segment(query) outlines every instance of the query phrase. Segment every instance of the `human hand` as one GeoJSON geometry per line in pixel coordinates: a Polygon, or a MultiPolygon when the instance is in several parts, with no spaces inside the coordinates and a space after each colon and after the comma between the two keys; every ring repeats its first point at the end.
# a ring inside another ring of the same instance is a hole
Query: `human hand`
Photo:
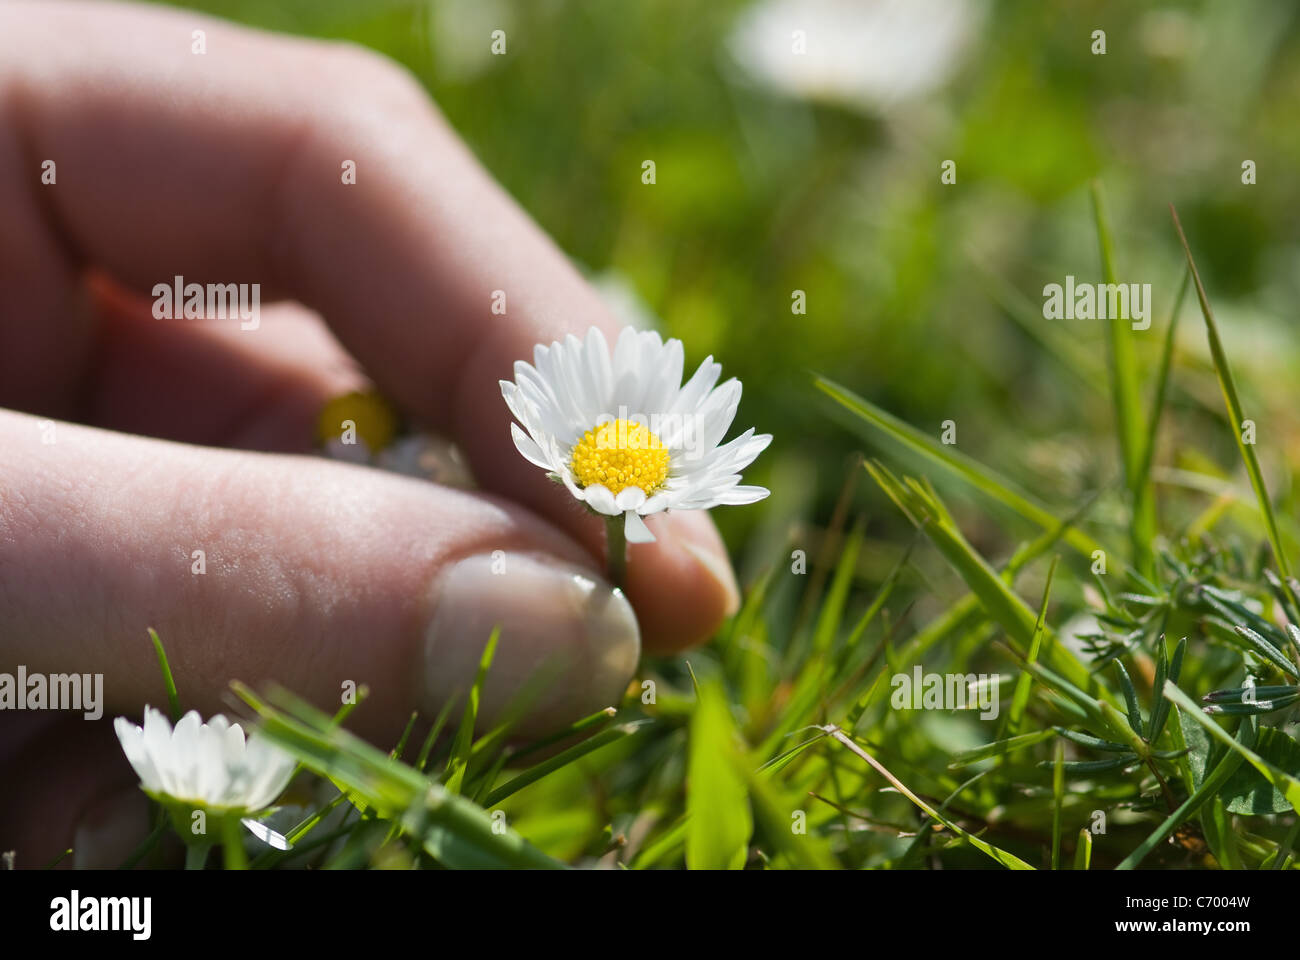
{"type": "Polygon", "coordinates": [[[164,698],[147,626],[162,634],[185,704],[207,715],[223,709],[229,681],[277,682],[328,709],[346,682],[369,685],[373,695],[350,723],[387,747],[415,708],[428,716],[470,682],[490,629],[503,628],[483,707],[490,716],[543,664],[559,668],[520,728],[535,733],[617,701],[641,653],[677,651],[707,638],[738,601],[724,545],[703,513],[652,517],[657,542],[632,546],[625,600],[600,577],[604,528],[516,453],[498,383],[533,347],[599,325],[612,341],[617,327],[601,302],[563,256],[477,164],[407,73],[362,48],[260,34],[193,15],[112,3],[0,3],[0,603],[0,672],[103,674],[103,718],[87,722],[80,713],[0,713],[0,850],[18,849],[21,865],[36,866],[71,845],[80,864],[116,864],[146,829],[144,803],[109,726],[164,698]],[[310,449],[316,415],[328,399],[371,382],[417,419],[459,443],[483,491],[471,493],[300,455],[310,449]],[[232,320],[155,319],[147,292],[178,275],[187,282],[259,284],[264,307],[255,330],[232,320]],[[492,291],[507,291],[507,315],[491,312],[492,291]],[[205,30],[206,54],[192,53],[193,30],[205,30]],[[496,550],[507,557],[504,576],[489,569],[496,550]],[[193,573],[193,550],[204,550],[206,573],[193,573]],[[343,183],[343,162],[355,162],[355,184],[343,183]]]}

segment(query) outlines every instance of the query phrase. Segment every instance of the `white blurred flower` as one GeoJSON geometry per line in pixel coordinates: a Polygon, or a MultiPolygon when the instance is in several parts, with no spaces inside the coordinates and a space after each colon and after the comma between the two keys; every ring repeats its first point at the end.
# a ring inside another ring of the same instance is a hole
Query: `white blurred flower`
{"type": "Polygon", "coordinates": [[[323,448],[324,455],[329,459],[356,464],[369,464],[372,458],[370,449],[366,441],[358,437],[354,443],[346,443],[340,436],[325,441],[323,448]]]}
{"type": "Polygon", "coordinates": [[[734,58],[757,80],[790,95],[876,111],[926,95],[947,81],[978,29],[985,5],[977,0],[765,0],[746,11],[734,29],[729,44],[734,58]]]}
{"type": "Polygon", "coordinates": [[[456,446],[443,438],[432,434],[416,433],[406,436],[398,437],[392,444],[380,451],[374,459],[374,465],[382,469],[408,476],[462,488],[473,488],[474,481],[461,452],[456,446]]]}
{"type": "Polygon", "coordinates": [[[243,729],[218,713],[205,725],[195,710],[184,715],[173,729],[164,713],[146,706],[143,728],[120,716],[113,725],[126,757],[139,777],[141,788],[156,799],[174,801],[216,812],[243,813],[269,807],[286,787],[297,764],[293,757],[254,734],[246,739],[243,729]]]}
{"type": "Polygon", "coordinates": [[[720,504],[750,504],[770,494],[764,487],[740,485],[740,473],[770,444],[771,435],[756,435],[752,428],[724,445],[719,444],[734,420],[742,390],[735,377],[715,387],[722,368],[709,357],[683,386],[684,351],[680,339],[662,340],[658,333],[623,328],[612,355],[601,332],[593,327],[582,341],[570,334],[563,343],[535,346],[533,365],[520,361],[514,367],[515,381],[500,381],[503,396],[519,424],[511,424],[513,440],[521,455],[564,483],[574,497],[605,517],[624,517],[624,533],[629,543],[655,540],[641,517],[669,509],[706,509],[720,504]]]}
{"type": "Polygon", "coordinates": [[[428,4],[429,36],[433,61],[442,79],[459,82],[471,81],[498,64],[508,61],[506,56],[493,56],[493,33],[499,30],[505,35],[506,51],[510,51],[510,39],[513,35],[514,17],[511,4],[502,0],[441,0],[428,4]]]}

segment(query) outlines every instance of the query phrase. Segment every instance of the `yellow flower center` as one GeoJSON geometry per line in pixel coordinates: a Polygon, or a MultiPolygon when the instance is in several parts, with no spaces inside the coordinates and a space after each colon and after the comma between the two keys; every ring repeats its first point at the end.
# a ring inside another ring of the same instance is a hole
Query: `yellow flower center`
{"type": "Polygon", "coordinates": [[[571,467],[578,485],[582,487],[597,484],[605,486],[616,496],[627,487],[638,487],[649,495],[666,481],[669,467],[669,453],[655,434],[639,423],[624,419],[607,421],[586,432],[573,449],[571,467]]]}
{"type": "Polygon", "coordinates": [[[324,406],[317,420],[317,440],[321,445],[345,435],[350,425],[356,436],[363,440],[370,451],[376,453],[385,448],[393,441],[398,425],[398,417],[391,405],[378,393],[371,391],[355,391],[329,400],[324,406]]]}

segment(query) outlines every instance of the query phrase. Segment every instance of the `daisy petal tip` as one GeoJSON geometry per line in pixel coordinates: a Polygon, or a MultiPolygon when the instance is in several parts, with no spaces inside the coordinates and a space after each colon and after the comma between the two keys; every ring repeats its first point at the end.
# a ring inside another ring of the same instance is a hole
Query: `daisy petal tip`
{"type": "Polygon", "coordinates": [[[625,513],[624,535],[628,543],[648,543],[655,542],[656,538],[640,516],[634,510],[630,510],[625,513]]]}

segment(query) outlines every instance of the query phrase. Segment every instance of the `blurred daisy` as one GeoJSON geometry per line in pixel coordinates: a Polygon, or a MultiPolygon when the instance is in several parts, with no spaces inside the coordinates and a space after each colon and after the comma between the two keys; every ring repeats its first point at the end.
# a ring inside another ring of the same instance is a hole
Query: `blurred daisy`
{"type": "Polygon", "coordinates": [[[411,428],[388,400],[372,389],[354,391],[332,398],[323,407],[316,422],[316,442],[318,450],[328,459],[375,467],[407,476],[463,488],[473,488],[474,481],[458,448],[444,438],[411,428]]]}
{"type": "Polygon", "coordinates": [[[332,398],[323,407],[316,422],[316,441],[328,458],[356,463],[370,463],[373,457],[390,446],[398,432],[399,418],[395,410],[382,395],[373,390],[357,390],[332,398]]]}
{"type": "Polygon", "coordinates": [[[733,56],[751,76],[775,89],[807,100],[836,102],[850,107],[879,110],[929,94],[946,82],[977,33],[985,4],[971,0],[767,0],[748,9],[734,29],[729,43],[733,56]]]}
{"type": "Polygon", "coordinates": [[[296,763],[293,757],[255,735],[246,739],[243,729],[219,714],[204,724],[195,710],[184,715],[173,729],[164,713],[146,706],[143,728],[120,716],[113,725],[126,757],[139,777],[141,789],[160,802],[207,810],[213,813],[237,815],[262,809],[273,803],[291,779],[296,763]]]}
{"type": "Polygon", "coordinates": [[[534,364],[519,361],[514,366],[515,381],[500,381],[505,402],[519,423],[511,425],[515,445],[523,457],[547,471],[590,509],[622,524],[610,524],[611,564],[621,563],[614,550],[623,536],[632,543],[655,540],[642,517],[669,509],[705,509],[719,505],[752,503],[769,495],[764,487],[740,485],[740,473],[770,444],[771,435],[756,435],[752,428],[724,445],[720,443],[734,420],[741,394],[741,383],[733,378],[717,386],[722,367],[709,356],[686,383],[682,383],[684,356],[682,341],[628,327],[622,330],[612,355],[602,333],[593,327],[582,341],[571,335],[562,343],[534,347],[534,364]]]}

